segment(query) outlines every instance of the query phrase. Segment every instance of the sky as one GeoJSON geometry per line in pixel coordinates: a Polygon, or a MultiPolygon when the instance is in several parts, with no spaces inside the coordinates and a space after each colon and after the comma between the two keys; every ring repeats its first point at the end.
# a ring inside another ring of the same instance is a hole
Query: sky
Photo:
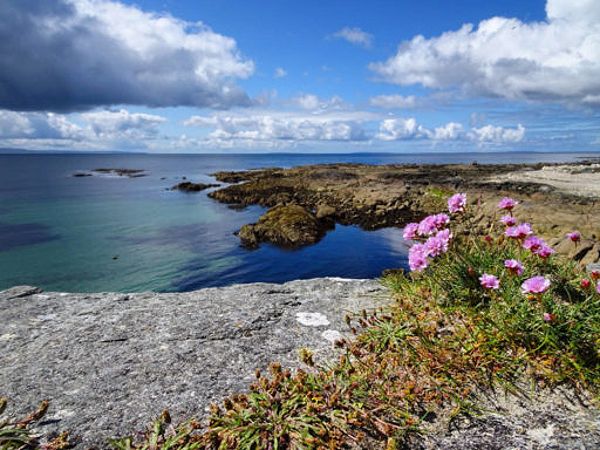
{"type": "Polygon", "coordinates": [[[320,152],[600,151],[600,2],[596,0],[418,0],[135,0],[2,0],[0,7],[0,148],[89,151],[139,151],[163,153],[320,152]]]}

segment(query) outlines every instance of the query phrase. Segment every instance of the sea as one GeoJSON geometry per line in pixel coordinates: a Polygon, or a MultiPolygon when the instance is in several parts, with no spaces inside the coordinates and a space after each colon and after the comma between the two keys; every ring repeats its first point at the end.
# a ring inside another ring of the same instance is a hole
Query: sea
{"type": "Polygon", "coordinates": [[[234,210],[207,197],[207,191],[191,194],[170,190],[172,186],[185,179],[195,182],[215,182],[212,173],[223,170],[241,170],[345,162],[375,164],[422,163],[495,163],[570,162],[598,156],[598,153],[550,153],[513,152],[509,153],[403,154],[212,154],[184,155],[116,153],[112,154],[0,154],[0,290],[17,285],[33,285],[49,291],[90,292],[190,291],[201,288],[251,282],[279,282],[317,277],[376,278],[387,268],[406,268],[408,246],[399,227],[366,232],[357,227],[338,225],[317,244],[295,250],[285,250],[266,244],[253,251],[241,247],[234,233],[244,224],[255,222],[265,210],[257,206],[234,210]],[[74,173],[91,171],[97,168],[123,168],[144,170],[146,176],[132,178],[106,174],[75,178],[74,173]]]}

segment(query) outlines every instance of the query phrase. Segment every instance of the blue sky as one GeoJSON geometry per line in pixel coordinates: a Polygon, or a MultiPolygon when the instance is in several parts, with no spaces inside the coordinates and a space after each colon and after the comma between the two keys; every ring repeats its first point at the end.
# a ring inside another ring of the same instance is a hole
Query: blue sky
{"type": "Polygon", "coordinates": [[[157,152],[248,152],[281,151],[299,152],[418,151],[600,151],[600,3],[594,0],[503,1],[402,1],[178,0],[6,0],[0,10],[0,76],[0,147],[38,149],[109,150],[135,150],[157,152]]]}

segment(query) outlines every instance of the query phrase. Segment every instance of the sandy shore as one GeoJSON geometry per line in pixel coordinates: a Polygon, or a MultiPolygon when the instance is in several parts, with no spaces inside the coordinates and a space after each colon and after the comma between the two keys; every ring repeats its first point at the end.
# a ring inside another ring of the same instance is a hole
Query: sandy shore
{"type": "Polygon", "coordinates": [[[542,185],[548,185],[563,193],[577,196],[593,198],[600,198],[600,164],[592,164],[590,165],[573,165],[545,166],[538,170],[533,170],[529,169],[516,171],[491,177],[487,181],[493,183],[512,182],[535,183],[542,185]]]}

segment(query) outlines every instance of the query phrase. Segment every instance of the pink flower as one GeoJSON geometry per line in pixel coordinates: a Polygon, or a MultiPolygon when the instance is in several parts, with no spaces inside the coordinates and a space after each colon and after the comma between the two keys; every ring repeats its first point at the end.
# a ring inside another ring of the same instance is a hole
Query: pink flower
{"type": "Polygon", "coordinates": [[[517,260],[513,259],[509,259],[504,261],[504,266],[511,272],[519,276],[523,275],[524,269],[524,268],[521,262],[517,260]]]}
{"type": "Polygon", "coordinates": [[[424,244],[415,244],[410,248],[408,257],[410,270],[419,272],[423,270],[428,267],[428,262],[427,258],[428,254],[424,244]]]}
{"type": "Polygon", "coordinates": [[[418,225],[417,230],[418,235],[425,237],[425,236],[429,236],[435,233],[439,230],[445,227],[450,221],[450,219],[448,215],[442,213],[425,217],[418,225]]]}
{"type": "Polygon", "coordinates": [[[530,224],[524,223],[519,225],[510,227],[505,230],[505,235],[510,238],[522,239],[529,235],[533,233],[530,224]]]}
{"type": "Polygon", "coordinates": [[[433,234],[437,229],[436,221],[435,217],[432,215],[424,218],[418,225],[417,231],[418,235],[423,236],[428,236],[433,234]]]}
{"type": "Polygon", "coordinates": [[[586,289],[590,287],[591,283],[592,282],[588,279],[582,279],[580,283],[580,286],[584,289],[586,289]]]}
{"type": "Polygon", "coordinates": [[[592,270],[590,274],[591,278],[595,281],[600,279],[600,271],[596,270],[592,270]]]}
{"type": "Polygon", "coordinates": [[[531,236],[527,237],[522,244],[523,248],[527,249],[534,253],[543,246],[545,245],[545,244],[544,240],[536,236],[531,236]]]}
{"type": "Polygon", "coordinates": [[[516,225],[516,218],[512,216],[508,215],[505,215],[501,217],[500,221],[506,226],[512,226],[516,225]]]}
{"type": "Polygon", "coordinates": [[[551,284],[549,280],[542,276],[535,276],[528,279],[523,282],[521,286],[522,292],[525,294],[540,294],[544,292],[549,288],[551,284]]]}
{"type": "Polygon", "coordinates": [[[487,289],[494,289],[494,290],[499,288],[499,281],[497,277],[496,276],[484,273],[479,278],[479,279],[481,286],[487,289]]]}
{"type": "Polygon", "coordinates": [[[596,286],[596,291],[599,295],[600,293],[600,281],[599,281],[596,286]]]}
{"type": "Polygon", "coordinates": [[[450,213],[464,212],[466,207],[467,202],[467,198],[466,193],[457,193],[450,197],[448,201],[448,209],[450,213]]]}
{"type": "Polygon", "coordinates": [[[409,223],[404,227],[403,234],[403,238],[406,240],[413,240],[417,238],[417,233],[418,225],[420,224],[414,223],[409,223]]]}
{"type": "Polygon", "coordinates": [[[446,229],[437,232],[435,236],[428,238],[424,245],[428,256],[435,257],[439,255],[448,251],[449,242],[452,236],[450,230],[446,229]]]}
{"type": "Polygon", "coordinates": [[[510,211],[519,203],[513,199],[509,197],[503,197],[498,204],[498,208],[510,211]]]}
{"type": "Polygon", "coordinates": [[[578,242],[581,240],[581,236],[580,232],[576,231],[572,231],[574,232],[567,233],[566,235],[570,240],[574,242],[578,242]]]}
{"type": "Polygon", "coordinates": [[[447,214],[443,213],[438,213],[440,214],[436,214],[432,217],[434,218],[433,220],[438,230],[443,228],[447,225],[449,224],[450,220],[449,216],[447,214]]]}
{"type": "Polygon", "coordinates": [[[554,321],[555,317],[555,315],[547,312],[544,312],[543,317],[545,322],[550,322],[554,321]]]}
{"type": "Polygon", "coordinates": [[[548,258],[550,256],[555,253],[556,253],[555,250],[550,247],[544,243],[541,247],[534,251],[535,254],[544,259],[548,258]]]}

